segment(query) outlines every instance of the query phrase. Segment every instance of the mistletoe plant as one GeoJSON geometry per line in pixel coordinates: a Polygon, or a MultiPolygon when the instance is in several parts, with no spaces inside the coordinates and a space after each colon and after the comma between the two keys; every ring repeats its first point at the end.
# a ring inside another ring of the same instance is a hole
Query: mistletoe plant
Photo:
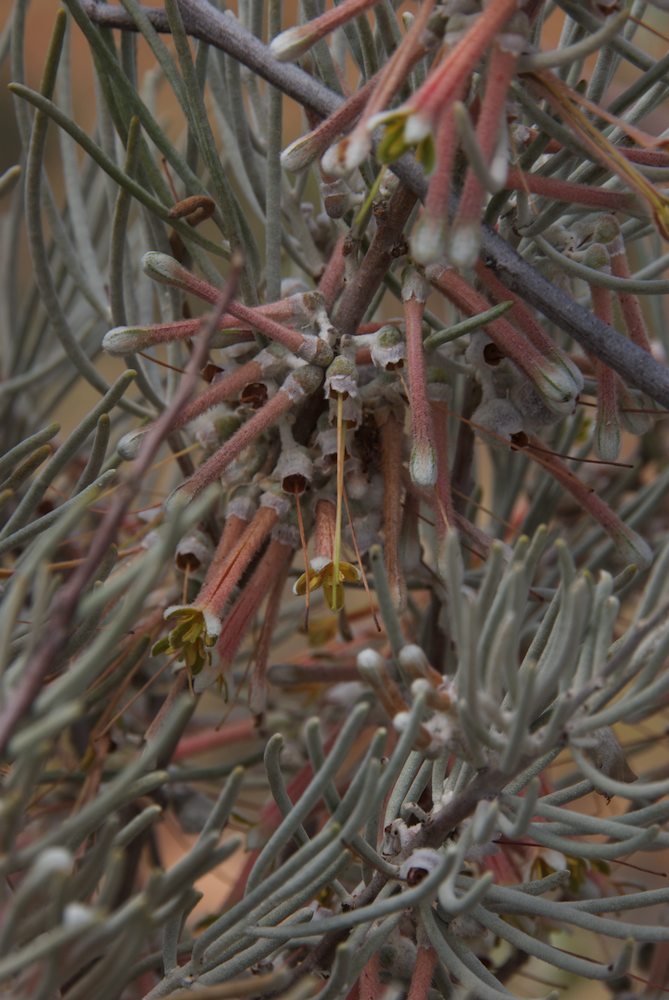
{"type": "Polygon", "coordinates": [[[70,0],[41,12],[52,33],[39,85],[29,78],[37,24],[28,0],[14,0],[0,40],[22,150],[1,177],[2,269],[0,716],[0,991],[18,1000],[260,997],[377,1000],[548,996],[661,997],[669,974],[666,867],[669,776],[665,757],[669,637],[667,465],[669,169],[666,4],[599,0],[342,0],[335,2],[164,0],[164,6],[70,0]],[[221,897],[199,880],[209,872],[228,886],[221,897]]]}

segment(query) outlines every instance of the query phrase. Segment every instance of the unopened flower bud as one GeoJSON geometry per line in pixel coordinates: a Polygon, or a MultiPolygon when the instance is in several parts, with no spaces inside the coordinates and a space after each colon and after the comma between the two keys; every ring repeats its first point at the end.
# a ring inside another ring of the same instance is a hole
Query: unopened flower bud
{"type": "Polygon", "coordinates": [[[435,450],[429,442],[415,443],[410,453],[409,469],[412,481],[418,486],[429,488],[435,485],[438,471],[436,454],[435,450]]]}
{"type": "Polygon", "coordinates": [[[430,216],[423,212],[412,233],[410,241],[412,256],[416,262],[422,265],[429,265],[445,257],[447,245],[447,227],[444,219],[430,216]]]}

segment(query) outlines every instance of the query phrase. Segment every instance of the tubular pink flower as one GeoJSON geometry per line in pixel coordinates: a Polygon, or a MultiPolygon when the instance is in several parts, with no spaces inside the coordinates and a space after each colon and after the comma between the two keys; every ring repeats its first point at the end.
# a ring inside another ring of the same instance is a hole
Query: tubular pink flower
{"type": "Polygon", "coordinates": [[[346,99],[336,111],[313,128],[284,149],[281,155],[281,163],[283,168],[292,172],[297,172],[307,167],[330,147],[361,113],[379,78],[378,73],[363,85],[360,90],[346,99]]]}
{"type": "MultiPolygon", "coordinates": [[[[619,454],[621,438],[618,391],[618,376],[611,368],[597,359],[593,359],[597,383],[597,413],[595,429],[596,450],[600,458],[605,461],[615,461],[619,454]]],[[[594,313],[610,326],[613,322],[612,293],[606,288],[590,285],[594,313]]]]}
{"type": "MultiPolygon", "coordinates": [[[[546,404],[553,413],[566,415],[572,412],[582,385],[580,378],[563,364],[558,364],[546,357],[506,319],[499,318],[486,324],[486,332],[502,353],[516,364],[528,377],[546,404]]],[[[427,270],[429,279],[459,309],[470,316],[480,313],[490,308],[490,303],[470,286],[467,281],[450,268],[443,268],[435,265],[427,270]]]]}
{"type": "Polygon", "coordinates": [[[383,554],[389,585],[395,606],[399,610],[403,610],[407,600],[407,589],[400,554],[400,538],[402,523],[402,475],[403,427],[393,412],[389,410],[387,418],[381,427],[381,466],[384,486],[383,495],[383,531],[384,539],[383,554]]]}
{"type": "Polygon", "coordinates": [[[212,570],[207,576],[196,601],[199,606],[203,606],[220,619],[224,609],[235,588],[256,554],[279,519],[288,512],[288,501],[279,495],[267,492],[261,496],[259,507],[234,544],[225,554],[221,552],[220,560],[215,555],[212,570]]]}
{"type": "Polygon", "coordinates": [[[509,169],[504,187],[505,189],[527,191],[532,194],[574,204],[580,204],[610,210],[632,211],[638,203],[636,196],[627,192],[613,191],[584,184],[576,183],[517,169],[509,169]]]}
{"type": "Polygon", "coordinates": [[[253,573],[222,623],[221,633],[216,647],[223,667],[229,665],[233,662],[240,645],[263,601],[271,591],[278,577],[285,580],[296,546],[277,534],[275,527],[273,537],[253,573]]]}
{"type": "Polygon", "coordinates": [[[314,336],[306,336],[275,321],[236,301],[229,304],[231,314],[244,321],[274,341],[281,344],[293,353],[310,363],[326,367],[333,360],[333,353],[331,348],[324,339],[314,336]]]}
{"type": "Polygon", "coordinates": [[[375,124],[387,123],[391,134],[388,142],[383,141],[393,159],[400,155],[407,147],[421,143],[430,136],[438,119],[455,99],[458,92],[464,85],[491,41],[518,9],[518,0],[491,0],[464,36],[460,39],[409,100],[399,108],[376,118],[375,124]]]}
{"type": "MultiPolygon", "coordinates": [[[[271,349],[264,350],[253,360],[222,376],[180,411],[173,425],[173,430],[180,429],[220,403],[236,400],[243,389],[251,383],[259,381],[264,378],[277,376],[285,368],[282,359],[275,349],[274,355],[271,349]]],[[[155,420],[137,429],[129,432],[121,438],[117,447],[121,455],[127,459],[135,458],[142,441],[155,425],[155,420]]]]}
{"type": "MultiPolygon", "coordinates": [[[[632,341],[644,350],[651,354],[651,345],[638,296],[632,293],[621,291],[617,291],[617,297],[623,316],[628,335],[632,341]]],[[[631,276],[622,236],[618,235],[609,247],[611,270],[616,277],[627,278],[631,276]]]]}
{"type": "Polygon", "coordinates": [[[583,387],[583,377],[577,366],[543,329],[530,309],[517,294],[508,290],[499,280],[492,270],[480,262],[476,268],[476,275],[497,303],[511,300],[514,304],[507,315],[515,321],[531,343],[539,352],[553,363],[566,369],[574,380],[579,393],[583,387]]]}
{"type": "MultiPolygon", "coordinates": [[[[156,345],[178,341],[188,340],[196,336],[203,323],[200,318],[143,326],[122,326],[111,329],[103,336],[102,347],[110,355],[122,355],[143,350],[156,345]]],[[[253,342],[253,337],[250,332],[240,331],[240,323],[233,316],[223,316],[219,325],[219,330],[232,329],[238,331],[237,335],[221,338],[215,335],[210,345],[215,348],[241,342],[253,342]]]]}
{"type": "Polygon", "coordinates": [[[171,606],[166,609],[164,617],[172,626],[167,635],[154,646],[153,653],[165,652],[182,659],[190,675],[196,675],[211,662],[211,649],[216,643],[221,631],[221,616],[227,602],[250,562],[281,514],[285,513],[285,502],[271,494],[263,494],[260,506],[248,524],[244,518],[248,512],[248,502],[240,508],[241,517],[233,514],[226,522],[226,528],[219,543],[200,591],[192,604],[171,606]]]}
{"type": "MultiPolygon", "coordinates": [[[[439,119],[436,132],[435,145],[436,168],[430,180],[424,206],[417,224],[411,237],[411,248],[412,254],[417,263],[425,265],[433,263],[445,254],[448,223],[449,201],[452,183],[452,173],[458,146],[458,138],[455,120],[450,105],[442,113],[439,119]]],[[[460,89],[455,97],[459,99],[461,95],[460,89]]]]}
{"type": "Polygon", "coordinates": [[[541,440],[529,436],[518,445],[531,459],[544,467],[581,505],[600,525],[611,538],[621,556],[627,563],[636,565],[640,569],[646,568],[652,562],[652,552],[646,542],[632,529],[619,518],[606,502],[580,480],[559,457],[547,453],[541,440]]]}
{"type": "Polygon", "coordinates": [[[271,426],[294,405],[306,398],[318,389],[322,383],[323,375],[322,369],[312,366],[305,366],[291,373],[273,397],[259,410],[220,448],[190,477],[174,490],[167,500],[167,505],[172,506],[190,502],[209,485],[217,480],[240,452],[271,426]]]}
{"type": "Polygon", "coordinates": [[[409,467],[412,480],[419,486],[430,487],[437,482],[437,464],[432,417],[427,392],[427,374],[422,334],[422,321],[428,288],[424,279],[415,272],[411,272],[403,284],[402,295],[404,306],[405,329],[413,441],[409,467]]]}
{"type": "MultiPolygon", "coordinates": [[[[507,50],[498,38],[493,45],[485,77],[485,87],[476,128],[476,138],[483,160],[487,165],[492,160],[500,128],[506,128],[506,104],[509,86],[514,76],[519,52],[507,50]]],[[[480,242],[480,216],[486,190],[470,163],[467,169],[464,183],[452,229],[451,260],[459,266],[471,266],[477,258],[480,242]]]]}
{"type": "MultiPolygon", "coordinates": [[[[229,314],[237,320],[241,320],[252,329],[257,329],[273,340],[284,345],[289,350],[307,361],[326,366],[332,361],[333,354],[329,345],[317,337],[307,336],[285,326],[271,317],[272,310],[267,306],[253,309],[234,301],[229,304],[229,314]]],[[[207,282],[197,277],[168,255],[152,251],[144,255],[142,262],[145,272],[156,281],[174,286],[195,295],[205,301],[215,304],[219,300],[220,292],[207,282]]],[[[294,317],[294,303],[287,307],[282,305],[279,311],[279,316],[288,307],[290,319],[294,317]]]]}
{"type": "Polygon", "coordinates": [[[377,3],[379,0],[344,0],[338,6],[331,9],[302,25],[287,29],[276,36],[270,44],[270,50],[275,58],[282,61],[297,59],[310,49],[313,45],[328,34],[377,3]]]}
{"type": "Polygon", "coordinates": [[[434,6],[434,0],[424,0],[409,30],[384,68],[370,82],[373,86],[371,96],[366,104],[360,120],[350,134],[328,150],[323,157],[323,169],[335,175],[349,172],[360,165],[371,149],[371,133],[374,117],[388,105],[397,91],[405,82],[407,75],[414,63],[424,55],[426,50],[420,40],[434,6]]]}

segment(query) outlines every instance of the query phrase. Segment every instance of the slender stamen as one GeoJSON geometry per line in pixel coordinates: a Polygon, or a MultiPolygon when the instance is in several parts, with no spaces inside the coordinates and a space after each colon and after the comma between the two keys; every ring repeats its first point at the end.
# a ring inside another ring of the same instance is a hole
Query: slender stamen
{"type": "MultiPolygon", "coordinates": [[[[343,503],[344,477],[345,445],[345,430],[343,416],[344,395],[340,392],[337,396],[337,462],[336,485],[336,507],[333,554],[333,575],[334,579],[333,604],[336,603],[336,594],[339,581],[341,554],[342,515],[343,503]]],[[[335,606],[331,610],[338,610],[335,606]]]]}

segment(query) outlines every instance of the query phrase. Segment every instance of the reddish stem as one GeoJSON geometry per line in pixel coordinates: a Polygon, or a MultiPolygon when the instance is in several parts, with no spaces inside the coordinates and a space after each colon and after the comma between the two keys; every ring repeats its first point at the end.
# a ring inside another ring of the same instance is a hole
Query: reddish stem
{"type": "Polygon", "coordinates": [[[343,287],[345,270],[345,259],[343,251],[346,239],[343,233],[338,239],[334,249],[331,254],[318,284],[318,290],[323,295],[325,309],[329,313],[332,309],[343,287]]]}
{"type": "Polygon", "coordinates": [[[634,208],[638,203],[636,196],[628,192],[613,191],[558,179],[515,169],[510,169],[504,187],[513,190],[523,190],[533,194],[550,198],[554,200],[597,208],[604,208],[612,211],[617,210],[628,211],[634,208]]]}
{"type": "Polygon", "coordinates": [[[437,476],[434,432],[427,391],[427,371],[422,334],[422,324],[425,302],[412,293],[404,301],[405,328],[409,382],[413,441],[411,464],[412,477],[418,485],[427,486],[435,485],[437,476]]]}
{"type": "Polygon", "coordinates": [[[517,0],[491,0],[484,11],[480,14],[471,28],[457,43],[436,70],[428,76],[425,82],[410,100],[410,105],[414,110],[433,117],[448,103],[452,103],[459,88],[474,68],[491,40],[519,8],[517,0]]]}
{"type": "Polygon", "coordinates": [[[399,550],[402,515],[402,484],[401,480],[403,435],[401,424],[391,411],[381,429],[381,462],[384,486],[383,503],[384,559],[392,596],[396,607],[403,608],[406,602],[407,593],[399,550]]]}
{"type": "MultiPolygon", "coordinates": [[[[621,291],[617,291],[617,295],[628,335],[632,341],[644,350],[651,354],[651,345],[638,296],[632,293],[621,291]]],[[[612,246],[610,260],[612,273],[617,277],[627,278],[631,276],[624,245],[622,237],[618,237],[612,246]]]]}
{"type": "Polygon", "coordinates": [[[426,947],[418,947],[415,965],[407,1000],[427,1000],[432,983],[433,976],[436,963],[436,954],[432,946],[426,947]]]}
{"type": "MultiPolygon", "coordinates": [[[[597,397],[596,438],[599,457],[612,462],[617,458],[620,446],[620,432],[618,386],[618,376],[611,368],[598,359],[593,359],[598,388],[597,397]]],[[[610,290],[599,286],[590,285],[594,313],[610,326],[613,322],[612,295],[610,290]]]]}
{"type": "Polygon", "coordinates": [[[258,613],[260,606],[277,579],[285,580],[293,554],[293,548],[274,537],[223,623],[221,635],[217,644],[217,650],[224,666],[231,664],[254,616],[258,613]]]}
{"type": "Polygon", "coordinates": [[[259,739],[259,735],[251,718],[241,722],[233,723],[228,723],[221,729],[207,729],[181,739],[178,743],[175,751],[171,758],[173,762],[185,759],[228,746],[235,746],[241,743],[259,739]]]}
{"type": "Polygon", "coordinates": [[[380,958],[378,952],[371,956],[364,968],[359,978],[359,1000],[377,1000],[382,995],[383,989],[379,976],[380,970],[380,958]]]}
{"type": "MultiPolygon", "coordinates": [[[[486,75],[486,83],[476,130],[476,138],[484,160],[488,162],[492,159],[501,123],[505,120],[505,111],[508,89],[515,72],[517,57],[511,53],[502,50],[496,43],[492,50],[486,75]]],[[[482,206],[486,191],[471,166],[468,167],[455,221],[453,226],[454,230],[462,226],[479,226],[482,206]]]]}
{"type": "Polygon", "coordinates": [[[220,616],[234,589],[278,520],[278,513],[274,506],[261,506],[245,529],[234,547],[220,565],[217,577],[209,574],[196,602],[200,605],[206,605],[216,614],[220,616]]]}
{"type": "Polygon", "coordinates": [[[431,402],[437,459],[437,472],[436,495],[437,500],[436,523],[437,535],[439,539],[443,538],[448,527],[454,525],[455,519],[455,512],[452,498],[450,470],[448,460],[448,406],[441,402],[431,402]]]}

